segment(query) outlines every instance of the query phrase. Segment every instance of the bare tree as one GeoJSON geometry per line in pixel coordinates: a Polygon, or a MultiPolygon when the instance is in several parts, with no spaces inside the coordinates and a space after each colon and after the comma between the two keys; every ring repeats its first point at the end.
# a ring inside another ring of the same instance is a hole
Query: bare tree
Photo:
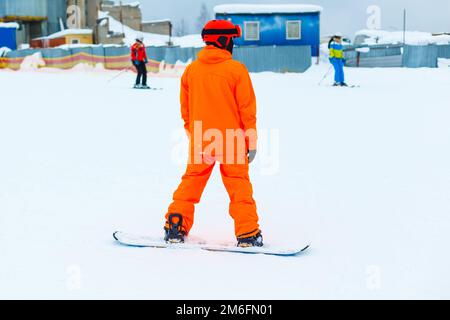
{"type": "Polygon", "coordinates": [[[183,36],[189,33],[188,26],[186,20],[183,18],[175,24],[174,31],[174,35],[180,37],[178,36],[183,36]]]}
{"type": "Polygon", "coordinates": [[[203,1],[200,10],[200,14],[198,18],[197,19],[197,23],[196,27],[197,27],[196,33],[200,33],[204,26],[210,19],[211,18],[210,13],[206,4],[203,1]]]}

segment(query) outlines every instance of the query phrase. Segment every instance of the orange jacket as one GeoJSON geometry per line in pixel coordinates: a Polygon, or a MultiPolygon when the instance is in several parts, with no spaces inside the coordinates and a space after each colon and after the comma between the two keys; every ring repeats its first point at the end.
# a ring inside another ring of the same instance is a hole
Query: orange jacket
{"type": "MultiPolygon", "coordinates": [[[[181,113],[185,124],[185,128],[191,135],[191,152],[195,152],[193,143],[194,123],[201,120],[203,133],[209,129],[217,129],[222,133],[224,141],[224,150],[215,150],[215,155],[225,154],[226,134],[227,129],[241,129],[245,131],[249,129],[254,133],[246,137],[246,148],[252,150],[256,149],[256,99],[249,73],[243,64],[233,59],[230,52],[211,46],[207,46],[198,53],[198,59],[188,66],[182,77],[181,84],[181,113]]],[[[204,142],[201,150],[205,148],[204,142]]]]}

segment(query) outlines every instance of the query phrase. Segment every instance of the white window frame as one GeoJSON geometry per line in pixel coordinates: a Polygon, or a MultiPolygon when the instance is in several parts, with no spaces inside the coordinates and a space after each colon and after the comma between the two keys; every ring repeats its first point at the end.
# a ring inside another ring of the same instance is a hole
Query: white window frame
{"type": "Polygon", "coordinates": [[[289,40],[301,40],[302,38],[302,21],[300,20],[290,20],[286,21],[286,39],[289,40]],[[299,37],[290,37],[289,34],[289,29],[288,25],[293,23],[298,23],[299,27],[299,37]]]}
{"type": "Polygon", "coordinates": [[[244,40],[247,41],[259,41],[260,39],[260,21],[245,21],[244,24],[244,40]],[[257,27],[257,38],[248,38],[247,31],[248,25],[251,25],[249,24],[255,25],[256,23],[257,27]]]}
{"type": "Polygon", "coordinates": [[[81,43],[81,39],[77,38],[72,38],[70,42],[72,43],[70,44],[80,44],[81,43]],[[74,42],[75,41],[77,42],[74,42]]]}

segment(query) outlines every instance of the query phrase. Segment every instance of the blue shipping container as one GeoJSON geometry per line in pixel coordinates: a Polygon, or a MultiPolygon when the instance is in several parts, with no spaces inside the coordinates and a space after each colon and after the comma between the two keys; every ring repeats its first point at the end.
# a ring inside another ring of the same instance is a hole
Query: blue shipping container
{"type": "Polygon", "coordinates": [[[2,47],[6,47],[12,50],[17,50],[16,31],[17,29],[14,27],[2,27],[0,24],[0,48],[2,47]]]}

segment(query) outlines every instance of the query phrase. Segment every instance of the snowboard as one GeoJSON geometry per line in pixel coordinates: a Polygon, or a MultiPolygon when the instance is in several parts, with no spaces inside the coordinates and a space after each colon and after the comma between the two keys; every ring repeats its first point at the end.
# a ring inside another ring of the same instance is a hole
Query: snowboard
{"type": "Polygon", "coordinates": [[[174,244],[166,243],[162,238],[136,235],[118,231],[113,234],[114,239],[120,244],[125,246],[141,248],[179,249],[190,250],[196,249],[217,252],[223,252],[245,254],[257,254],[277,256],[296,256],[306,251],[310,245],[271,246],[269,243],[261,247],[241,248],[236,246],[235,244],[213,244],[196,237],[190,236],[185,239],[185,243],[179,244],[174,244]]]}

